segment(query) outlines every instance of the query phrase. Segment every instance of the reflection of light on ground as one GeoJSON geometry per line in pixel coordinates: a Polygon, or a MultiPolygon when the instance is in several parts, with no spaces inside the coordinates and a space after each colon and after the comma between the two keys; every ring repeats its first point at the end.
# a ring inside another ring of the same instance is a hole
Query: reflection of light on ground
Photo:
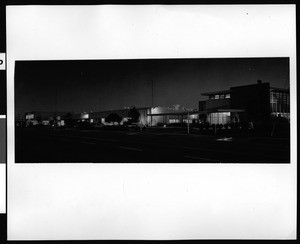
{"type": "Polygon", "coordinates": [[[218,141],[232,141],[232,137],[223,137],[225,138],[220,138],[216,140],[218,141]]]}

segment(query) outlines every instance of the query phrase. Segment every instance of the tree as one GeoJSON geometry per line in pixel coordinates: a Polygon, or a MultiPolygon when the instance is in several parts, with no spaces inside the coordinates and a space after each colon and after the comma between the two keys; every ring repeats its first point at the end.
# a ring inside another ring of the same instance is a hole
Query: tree
{"type": "Polygon", "coordinates": [[[65,122],[67,127],[72,127],[72,118],[73,120],[72,116],[73,117],[71,113],[69,111],[65,116],[65,122]]]}
{"type": "Polygon", "coordinates": [[[112,122],[116,122],[120,123],[120,122],[122,119],[119,115],[115,113],[112,113],[108,115],[105,119],[105,121],[109,123],[112,122]]]}
{"type": "Polygon", "coordinates": [[[203,123],[205,123],[207,120],[207,115],[203,113],[204,114],[200,114],[199,116],[199,120],[203,123]]]}
{"type": "Polygon", "coordinates": [[[37,121],[40,125],[42,123],[42,119],[41,115],[37,115],[36,118],[37,121]]]}
{"type": "Polygon", "coordinates": [[[128,114],[129,119],[130,117],[130,122],[135,123],[137,123],[139,120],[140,114],[138,110],[134,107],[132,108],[131,108],[128,114]]]}

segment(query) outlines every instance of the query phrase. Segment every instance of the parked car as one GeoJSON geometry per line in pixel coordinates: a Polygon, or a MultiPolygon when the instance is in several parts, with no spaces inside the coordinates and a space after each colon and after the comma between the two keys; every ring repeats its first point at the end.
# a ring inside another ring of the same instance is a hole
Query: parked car
{"type": "Polygon", "coordinates": [[[84,121],[85,122],[78,122],[74,127],[74,128],[81,129],[92,129],[93,127],[93,125],[88,122],[84,121]]]}
{"type": "Polygon", "coordinates": [[[133,123],[126,126],[130,129],[128,130],[141,131],[147,130],[146,129],[146,125],[139,123],[133,123]]]}

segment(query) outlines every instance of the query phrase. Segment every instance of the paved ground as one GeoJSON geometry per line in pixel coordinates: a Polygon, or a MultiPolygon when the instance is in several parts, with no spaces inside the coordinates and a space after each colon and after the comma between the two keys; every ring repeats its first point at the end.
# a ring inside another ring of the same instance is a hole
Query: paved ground
{"type": "Polygon", "coordinates": [[[63,129],[39,128],[16,128],[15,153],[16,163],[52,163],[57,162],[62,163],[69,162],[120,163],[124,162],[141,163],[181,163],[185,162],[192,163],[290,163],[290,147],[288,139],[272,138],[236,135],[232,136],[188,134],[184,131],[169,129],[149,129],[143,132],[127,131],[106,131],[63,129]]]}

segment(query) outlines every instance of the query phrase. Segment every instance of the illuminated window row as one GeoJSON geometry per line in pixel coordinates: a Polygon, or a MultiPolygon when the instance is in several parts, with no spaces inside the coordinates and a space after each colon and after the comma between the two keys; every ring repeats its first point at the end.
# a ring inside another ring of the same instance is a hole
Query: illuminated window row
{"type": "Polygon", "coordinates": [[[271,103],[271,112],[275,112],[276,114],[276,112],[285,113],[289,112],[289,106],[288,104],[280,103],[271,103]]]}
{"type": "Polygon", "coordinates": [[[222,94],[210,95],[209,98],[210,100],[217,99],[225,99],[230,98],[230,94],[229,93],[227,94],[222,94]]]}
{"type": "Polygon", "coordinates": [[[230,119],[231,113],[229,112],[221,112],[219,113],[210,113],[208,116],[208,122],[211,124],[225,124],[230,123],[231,117],[230,119]]]}
{"type": "Polygon", "coordinates": [[[289,104],[289,94],[280,92],[270,92],[270,102],[272,103],[281,102],[289,104]]]}

